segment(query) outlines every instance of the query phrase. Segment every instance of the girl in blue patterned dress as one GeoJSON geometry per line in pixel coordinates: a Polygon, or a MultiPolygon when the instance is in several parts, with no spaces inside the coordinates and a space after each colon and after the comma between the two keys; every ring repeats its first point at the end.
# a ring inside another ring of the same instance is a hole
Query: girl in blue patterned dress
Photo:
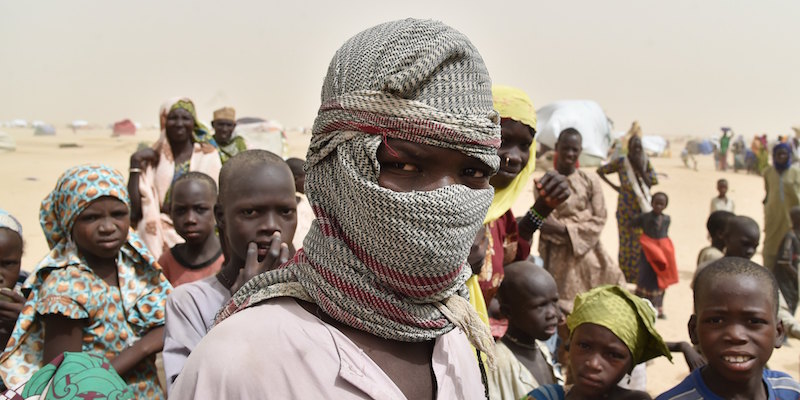
{"type": "Polygon", "coordinates": [[[118,171],[102,165],[84,165],[68,169],[60,178],[54,190],[43,200],[40,211],[40,221],[51,251],[36,267],[34,275],[25,285],[30,294],[0,360],[0,375],[8,387],[17,387],[25,382],[42,366],[65,351],[98,354],[111,360],[111,365],[127,383],[137,398],[156,399],[166,398],[156,378],[155,355],[163,346],[164,305],[171,288],[153,257],[130,227],[129,200],[124,178],[118,171]]]}

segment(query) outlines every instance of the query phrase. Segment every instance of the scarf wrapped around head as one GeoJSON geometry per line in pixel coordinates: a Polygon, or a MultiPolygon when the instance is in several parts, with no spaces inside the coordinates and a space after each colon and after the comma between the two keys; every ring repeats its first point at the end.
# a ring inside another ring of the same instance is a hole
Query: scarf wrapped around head
{"type": "Polygon", "coordinates": [[[0,228],[6,228],[11,230],[22,236],[22,227],[18,220],[8,212],[4,210],[0,209],[0,228]]]}
{"type": "MultiPolygon", "coordinates": [[[[530,127],[535,130],[537,123],[536,111],[532,101],[526,93],[519,89],[507,86],[495,85],[492,89],[494,107],[502,118],[509,118],[530,127]]],[[[496,189],[494,198],[484,221],[486,223],[496,220],[507,212],[522,192],[535,169],[536,161],[536,141],[533,140],[529,149],[529,155],[528,163],[506,188],[496,189]]]]}
{"type": "Polygon", "coordinates": [[[161,132],[161,136],[154,146],[154,148],[160,148],[164,143],[168,143],[166,139],[166,122],[169,112],[178,108],[183,109],[191,113],[194,121],[194,128],[192,136],[193,142],[200,143],[209,143],[216,146],[213,135],[209,134],[210,130],[198,119],[193,101],[184,97],[177,97],[168,100],[161,105],[159,112],[159,116],[161,132]]]}
{"type": "Polygon", "coordinates": [[[462,185],[452,185],[430,191],[394,192],[378,185],[380,166],[375,155],[382,141],[389,137],[451,149],[481,160],[494,170],[500,166],[496,151],[500,143],[499,117],[492,107],[490,78],[480,55],[465,36],[440,22],[409,19],[386,23],[367,30],[348,40],[337,52],[330,65],[322,91],[322,104],[315,122],[306,164],[306,193],[316,217],[300,251],[282,268],[262,274],[245,283],[218,316],[219,321],[242,309],[272,297],[291,296],[313,302],[336,320],[383,338],[412,342],[431,340],[459,326],[478,349],[491,355],[493,344],[490,333],[466,299],[465,282],[472,273],[466,257],[493,196],[492,189],[474,190],[462,185]]]}
{"type": "Polygon", "coordinates": [[[621,287],[612,285],[604,285],[576,296],[573,311],[567,318],[567,325],[571,333],[578,327],[586,322],[602,326],[608,329],[622,341],[631,352],[633,366],[662,355],[671,360],[671,353],[655,328],[655,309],[644,300],[630,293],[621,287]]]}
{"type": "Polygon", "coordinates": [[[791,146],[787,143],[778,143],[773,149],[773,165],[775,169],[779,172],[783,172],[791,166],[792,162],[792,150],[791,146]],[[785,163],[779,164],[776,159],[775,156],[780,149],[783,149],[787,151],[788,157],[785,163]]]}

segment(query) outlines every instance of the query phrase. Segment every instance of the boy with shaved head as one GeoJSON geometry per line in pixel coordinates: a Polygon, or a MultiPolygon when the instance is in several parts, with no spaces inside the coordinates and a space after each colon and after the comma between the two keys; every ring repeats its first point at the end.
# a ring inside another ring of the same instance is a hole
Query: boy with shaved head
{"type": "Polygon", "coordinates": [[[553,336],[562,317],[558,304],[559,297],[555,281],[547,271],[528,261],[520,261],[505,266],[505,277],[498,290],[497,296],[502,314],[508,319],[508,328],[505,334],[496,345],[496,368],[491,374],[489,382],[490,399],[519,399],[535,388],[545,384],[563,383],[559,372],[555,370],[550,353],[543,341],[553,336]]]}

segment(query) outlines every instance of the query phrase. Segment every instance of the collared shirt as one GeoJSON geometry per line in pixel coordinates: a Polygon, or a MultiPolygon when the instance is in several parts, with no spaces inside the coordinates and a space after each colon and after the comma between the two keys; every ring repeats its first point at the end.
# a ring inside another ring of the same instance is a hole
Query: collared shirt
{"type": "MultiPolygon", "coordinates": [[[[293,298],[273,299],[235,314],[211,330],[190,355],[170,394],[171,399],[211,398],[216,399],[278,399],[301,398],[362,399],[406,399],[400,389],[368,355],[339,330],[306,311],[293,298]]],[[[436,339],[431,362],[437,390],[436,399],[484,399],[485,395],[476,358],[464,333],[457,328],[436,339]]]]}
{"type": "MultiPolygon", "coordinates": [[[[496,366],[495,370],[489,372],[489,393],[491,399],[518,399],[522,398],[541,385],[529,370],[502,341],[497,341],[495,348],[495,362],[496,366]]],[[[550,366],[552,370],[553,377],[559,385],[563,385],[564,380],[560,372],[560,366],[556,366],[553,361],[549,350],[544,342],[537,340],[535,342],[541,355],[550,366]]]]}
{"type": "MultiPolygon", "coordinates": [[[[656,400],[722,400],[722,398],[713,393],[705,383],[702,377],[701,372],[703,368],[696,369],[678,385],[657,397],[656,400]]],[[[768,400],[797,400],[800,396],[800,384],[792,378],[786,373],[764,369],[762,377],[767,393],[768,400]]]]}

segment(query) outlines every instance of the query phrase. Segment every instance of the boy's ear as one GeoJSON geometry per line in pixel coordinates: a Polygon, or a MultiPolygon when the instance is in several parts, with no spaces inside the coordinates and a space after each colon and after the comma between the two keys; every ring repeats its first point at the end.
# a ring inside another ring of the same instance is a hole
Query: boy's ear
{"type": "Polygon", "coordinates": [[[217,226],[219,230],[223,230],[225,228],[224,221],[224,214],[222,205],[218,203],[217,202],[214,206],[214,213],[217,226]]]}
{"type": "Polygon", "coordinates": [[[692,314],[688,322],[687,326],[690,339],[692,344],[697,345],[699,342],[697,335],[696,328],[697,330],[697,316],[694,314],[692,314]]]}
{"type": "Polygon", "coordinates": [[[784,342],[786,333],[785,330],[782,320],[778,319],[776,325],[776,336],[774,346],[776,348],[780,348],[784,342]]]}

